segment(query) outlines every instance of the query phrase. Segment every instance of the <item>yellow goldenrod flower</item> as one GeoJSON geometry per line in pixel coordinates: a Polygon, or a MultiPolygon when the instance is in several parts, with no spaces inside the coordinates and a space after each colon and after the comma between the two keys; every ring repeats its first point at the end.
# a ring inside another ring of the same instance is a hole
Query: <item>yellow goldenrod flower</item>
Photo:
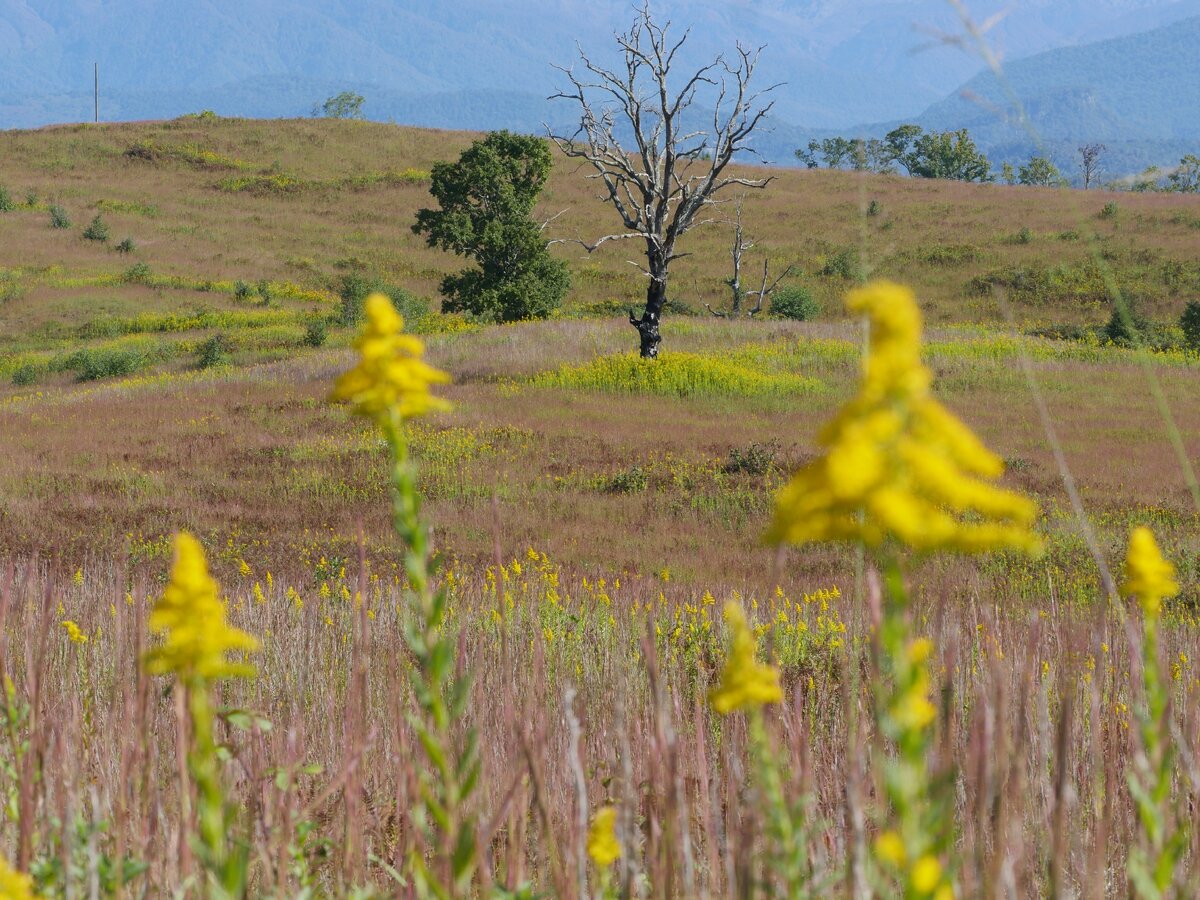
{"type": "Polygon", "coordinates": [[[921,361],[921,316],[911,290],[889,282],[877,282],[849,293],[847,307],[868,316],[871,328],[870,347],[858,393],[820,433],[817,440],[826,453],[799,471],[777,496],[775,517],[767,535],[770,541],[797,544],[830,540],[861,541],[873,547],[891,539],[919,551],[946,549],[975,553],[1004,547],[1036,552],[1041,543],[1031,529],[1038,510],[1029,499],[990,484],[1003,473],[1003,463],[966,426],[931,396],[932,375],[921,361]]]}
{"type": "Polygon", "coordinates": [[[731,601],[725,606],[725,618],[732,632],[731,645],[719,685],[710,692],[709,701],[719,713],[726,714],[738,710],[779,702],[783,699],[778,670],[771,666],[759,663],[756,658],[756,642],[740,605],[731,601]]]}
{"type": "Polygon", "coordinates": [[[83,574],[82,569],[77,569],[73,576],[73,581],[75,585],[79,586],[83,584],[84,578],[83,574]]]}
{"type": "Polygon", "coordinates": [[[597,866],[603,869],[611,865],[620,857],[622,852],[615,830],[617,811],[613,806],[606,806],[596,812],[589,828],[587,843],[588,855],[597,866]]]}
{"type": "Polygon", "coordinates": [[[932,854],[926,854],[915,862],[910,872],[910,882],[914,891],[921,895],[930,895],[940,885],[942,878],[942,867],[938,860],[932,854]]]}
{"type": "Polygon", "coordinates": [[[259,644],[253,637],[227,623],[225,608],[218,596],[217,584],[209,574],[203,549],[197,540],[187,532],[180,532],[175,539],[176,554],[170,581],[162,597],[153,608],[148,622],[151,632],[166,634],[164,642],[146,654],[147,670],[154,674],[175,673],[185,680],[196,678],[207,680],[226,677],[249,677],[254,675],[253,666],[228,661],[225,654],[235,651],[256,651],[259,644]]]}
{"type": "Polygon", "coordinates": [[[64,620],[61,624],[66,629],[70,642],[77,644],[83,644],[88,642],[89,638],[79,627],[73,620],[64,620]]]}
{"type": "Polygon", "coordinates": [[[1174,566],[1163,557],[1151,530],[1143,525],[1133,529],[1130,539],[1125,566],[1125,581],[1121,589],[1125,595],[1137,597],[1147,617],[1157,618],[1160,613],[1162,600],[1174,596],[1179,590],[1174,566]]]}
{"type": "Polygon", "coordinates": [[[33,890],[31,877],[12,868],[7,859],[0,853],[0,897],[4,900],[34,900],[37,896],[33,890]]]}
{"type": "Polygon", "coordinates": [[[907,856],[905,844],[900,835],[893,829],[879,834],[874,843],[875,857],[899,869],[904,866],[907,856]]]}
{"type": "Polygon", "coordinates": [[[449,404],[429,393],[430,384],[449,382],[449,376],[423,362],[424,345],[420,339],[403,333],[403,320],[387,297],[378,293],[368,296],[365,305],[366,327],[355,344],[361,356],[358,365],[340,377],[333,392],[334,399],[351,401],[358,413],[379,420],[395,412],[402,420],[416,417],[431,411],[449,408],[449,404]]]}

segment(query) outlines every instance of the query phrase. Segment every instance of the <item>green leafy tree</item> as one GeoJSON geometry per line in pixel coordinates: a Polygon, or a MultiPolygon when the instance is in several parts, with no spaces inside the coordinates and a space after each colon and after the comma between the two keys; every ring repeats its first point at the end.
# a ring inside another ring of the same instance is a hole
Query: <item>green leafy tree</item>
{"type": "Polygon", "coordinates": [[[1182,157],[1179,167],[1168,176],[1169,190],[1185,193],[1200,193],[1200,155],[1189,154],[1182,157]]]}
{"type": "Polygon", "coordinates": [[[1007,185],[1013,185],[1017,183],[1017,174],[1012,164],[1006,161],[1002,164],[1000,178],[1007,185]]]}
{"type": "Polygon", "coordinates": [[[924,130],[915,124],[904,124],[887,133],[884,140],[889,158],[902,166],[909,175],[916,175],[912,168],[915,164],[914,149],[914,143],[924,130]]]}
{"type": "Polygon", "coordinates": [[[892,159],[889,146],[883,140],[875,139],[834,137],[818,141],[813,140],[804,148],[795,151],[795,156],[810,168],[818,168],[823,163],[825,167],[833,169],[849,169],[857,171],[885,172],[891,170],[892,159]]]}
{"type": "Polygon", "coordinates": [[[1039,156],[1035,156],[1030,158],[1027,164],[1020,166],[1018,172],[1018,180],[1021,185],[1065,187],[1066,181],[1057,167],[1047,158],[1039,156]]]}
{"type": "Polygon", "coordinates": [[[1200,351],[1200,301],[1193,300],[1188,302],[1181,316],[1180,325],[1189,348],[1196,351],[1200,351]]]}
{"type": "Polygon", "coordinates": [[[473,258],[478,266],[442,279],[445,310],[463,311],[488,321],[511,321],[549,316],[560,304],[569,287],[569,273],[564,263],[550,256],[541,226],[530,215],[550,173],[553,161],[547,143],[541,139],[498,130],[471,145],[456,162],[435,164],[431,174],[431,192],[441,208],[419,210],[413,232],[426,235],[428,245],[473,258]]]}
{"type": "Polygon", "coordinates": [[[350,91],[344,91],[330,97],[322,104],[314,106],[313,115],[339,119],[363,119],[361,108],[366,99],[361,95],[350,91]]]}
{"type": "Polygon", "coordinates": [[[909,168],[911,174],[918,177],[957,180],[971,182],[983,182],[991,180],[990,164],[987,158],[977,147],[965,128],[956,131],[930,132],[920,135],[914,142],[912,152],[912,163],[909,168]]]}

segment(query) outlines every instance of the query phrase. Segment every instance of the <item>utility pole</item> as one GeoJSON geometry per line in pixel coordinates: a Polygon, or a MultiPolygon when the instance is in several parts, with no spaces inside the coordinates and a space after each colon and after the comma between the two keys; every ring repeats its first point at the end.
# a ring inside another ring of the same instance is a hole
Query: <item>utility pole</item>
{"type": "Polygon", "coordinates": [[[98,61],[94,65],[94,121],[97,125],[99,120],[98,111],[98,61]]]}

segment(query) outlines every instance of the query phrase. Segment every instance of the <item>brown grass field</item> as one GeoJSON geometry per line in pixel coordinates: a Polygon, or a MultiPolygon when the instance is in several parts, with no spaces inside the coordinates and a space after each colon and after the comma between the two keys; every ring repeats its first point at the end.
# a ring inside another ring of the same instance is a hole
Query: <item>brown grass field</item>
{"type": "MultiPolygon", "coordinates": [[[[1028,337],[1039,326],[1103,324],[1112,310],[1103,280],[1110,275],[1147,318],[1168,325],[1200,291],[1200,202],[1197,198],[961,184],[781,168],[766,191],[747,198],[748,268],[794,264],[825,311],[809,323],[678,315],[664,320],[664,349],[818,382],[802,392],[748,389],[689,396],[569,388],[544,375],[636,347],[619,310],[645,291],[626,246],[584,257],[562,245],[574,283],[561,317],[545,322],[438,329],[426,338],[432,362],[451,373],[454,410],[415,425],[412,438],[435,541],[459,579],[450,619],[459,632],[459,664],[476,674],[468,722],[480,730],[484,773],[477,802],[488,867],[511,890],[528,881],[539,896],[602,896],[596,873],[577,879],[586,862],[580,813],[610,800],[624,811],[620,896],[781,896],[760,849],[766,824],[747,771],[745,723],[719,720],[702,701],[721,664],[720,607],[731,596],[756,601],[756,622],[782,621],[765,641],[782,668],[788,699],[768,724],[787,764],[787,791],[807,798],[812,896],[892,896],[863,868],[878,821],[879,776],[856,746],[873,746],[871,587],[851,549],[776,550],[761,543],[775,488],[814,454],[816,430],[854,390],[863,331],[840,307],[857,275],[903,280],[919,294],[938,396],[1007,461],[1006,484],[1038,499],[1046,556],[932,557],[911,571],[915,627],[935,641],[934,684],[943,699],[931,765],[955,783],[955,877],[959,896],[1126,896],[1126,853],[1142,839],[1123,773],[1138,755],[1136,633],[1104,599],[1101,570],[1118,572],[1131,526],[1149,523],[1179,572],[1182,591],[1163,622],[1177,758],[1173,816],[1193,821],[1200,796],[1200,636],[1200,511],[1179,457],[1200,461],[1200,357],[1028,337]],[[503,634],[491,622],[507,593],[515,611],[503,634]],[[1084,518],[1071,506],[1064,475],[1078,486],[1084,518]],[[834,274],[838,257],[858,259],[859,272],[834,274]]],[[[120,893],[109,868],[126,856],[138,863],[126,896],[197,892],[181,806],[175,704],[136,664],[145,643],[146,604],[160,594],[177,529],[200,535],[238,625],[263,639],[256,680],[223,688],[223,700],[273,721],[223,733],[233,757],[226,774],[250,848],[254,896],[408,895],[390,874],[420,842],[410,814],[418,780],[396,570],[383,449],[373,430],[327,399],[334,378],[351,364],[350,332],[333,327],[325,347],[304,346],[304,323],[333,310],[341,277],[366,270],[434,301],[440,279],[462,262],[427,248],[409,229],[434,161],[454,158],[473,136],[354,122],[183,120],[0,133],[0,180],[20,206],[0,215],[0,608],[9,696],[0,751],[1,843],[51,896],[120,893]],[[136,373],[81,382],[59,363],[74,351],[134,348],[147,354],[136,373]],[[228,365],[198,369],[198,346],[219,330],[233,342],[228,365]],[[136,316],[204,311],[214,324],[132,328],[136,316]],[[113,232],[106,245],[80,237],[97,212],[113,232]],[[269,283],[270,303],[234,294],[237,281],[269,283]],[[51,229],[49,204],[65,207],[73,227],[51,229]],[[59,623],[74,620],[90,640],[71,644],[59,623]],[[112,246],[128,234],[137,249],[122,256],[112,246]]],[[[729,228],[711,226],[688,236],[671,295],[698,310],[726,302],[729,228]]],[[[558,236],[596,237],[612,218],[581,173],[560,160],[541,204],[558,236]]],[[[1173,897],[1200,891],[1200,828],[1180,861],[1173,897]]]]}

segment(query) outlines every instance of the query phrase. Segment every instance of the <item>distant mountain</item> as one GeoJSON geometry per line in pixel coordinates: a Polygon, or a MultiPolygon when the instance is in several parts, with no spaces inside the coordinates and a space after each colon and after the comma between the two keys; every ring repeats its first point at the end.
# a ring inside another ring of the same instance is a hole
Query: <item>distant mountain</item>
{"type": "MultiPolygon", "coordinates": [[[[577,41],[603,59],[613,49],[612,32],[629,25],[632,0],[240,0],[0,0],[0,128],[90,119],[93,62],[100,62],[102,118],[150,118],[210,107],[226,115],[271,116],[303,114],[334,90],[355,89],[367,95],[366,112],[371,118],[456,127],[526,126],[550,116],[543,101],[558,82],[550,63],[570,64],[577,41]]],[[[693,29],[688,49],[692,61],[708,59],[737,39],[766,46],[760,74],[764,83],[786,81],[778,96],[778,119],[807,128],[843,128],[853,123],[913,116],[980,70],[979,58],[937,41],[935,34],[962,32],[946,0],[654,0],[655,15],[693,29]]],[[[969,5],[981,21],[1003,6],[1011,11],[988,34],[989,42],[1011,60],[1049,49],[1140,31],[1200,13],[1200,0],[979,0],[969,5]]]]}

